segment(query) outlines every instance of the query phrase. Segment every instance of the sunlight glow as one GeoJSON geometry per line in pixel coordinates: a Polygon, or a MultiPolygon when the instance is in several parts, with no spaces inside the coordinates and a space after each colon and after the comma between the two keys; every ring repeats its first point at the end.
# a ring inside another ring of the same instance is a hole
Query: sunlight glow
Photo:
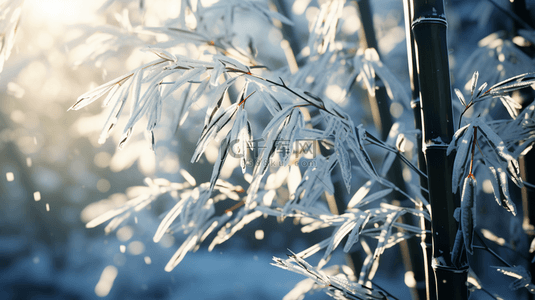
{"type": "Polygon", "coordinates": [[[95,294],[100,297],[104,297],[108,295],[113,285],[115,279],[118,273],[118,271],[116,267],[109,265],[104,269],[102,273],[99,281],[95,287],[95,294]]]}
{"type": "Polygon", "coordinates": [[[294,13],[296,15],[300,15],[304,13],[306,9],[309,5],[311,1],[312,0],[298,0],[294,2],[292,6],[292,13],[294,13]]]}
{"type": "Polygon", "coordinates": [[[416,281],[414,277],[414,273],[412,271],[408,271],[405,273],[404,280],[405,284],[409,287],[412,288],[416,287],[417,282],[416,281]]]}
{"type": "Polygon", "coordinates": [[[148,265],[150,265],[152,262],[150,257],[149,256],[145,256],[144,259],[145,263],[148,265]]]}
{"type": "Polygon", "coordinates": [[[133,236],[134,232],[131,226],[125,226],[118,229],[116,234],[118,239],[119,240],[123,242],[128,241],[133,236]]]}
{"type": "Polygon", "coordinates": [[[258,240],[263,240],[264,238],[264,231],[260,229],[258,230],[256,230],[255,233],[255,238],[258,240]]]}
{"type": "Polygon", "coordinates": [[[138,241],[134,241],[130,243],[127,248],[128,249],[128,253],[132,255],[138,255],[142,254],[145,250],[145,246],[142,242],[138,241]]]}
{"type": "Polygon", "coordinates": [[[6,175],[6,179],[9,183],[10,182],[14,181],[14,176],[13,172],[7,172],[6,175]]]}
{"type": "Polygon", "coordinates": [[[102,6],[103,0],[97,1],[69,0],[49,0],[45,1],[41,0],[27,0],[24,8],[29,14],[32,20],[37,21],[44,21],[59,24],[72,24],[82,22],[91,22],[96,17],[90,12],[96,12],[96,10],[102,6]]]}

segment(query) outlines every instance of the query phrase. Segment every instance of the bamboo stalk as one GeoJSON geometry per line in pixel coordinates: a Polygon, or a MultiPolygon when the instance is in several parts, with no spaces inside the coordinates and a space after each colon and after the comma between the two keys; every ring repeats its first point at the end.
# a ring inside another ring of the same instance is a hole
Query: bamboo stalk
{"type": "MultiPolygon", "coordinates": [[[[427,164],[427,168],[430,202],[432,209],[433,265],[436,281],[437,299],[468,299],[468,291],[465,283],[467,279],[468,266],[465,262],[460,268],[454,266],[451,260],[451,253],[458,225],[453,216],[455,208],[459,206],[459,199],[452,192],[452,183],[453,155],[447,156],[446,151],[454,132],[447,41],[447,23],[444,10],[444,4],[442,0],[411,0],[411,26],[413,34],[422,112],[423,142],[423,149],[427,164]]],[[[466,263],[466,255],[462,258],[466,263]]]]}
{"type": "MultiPolygon", "coordinates": [[[[424,154],[421,150],[422,142],[421,102],[419,96],[419,87],[417,69],[414,50],[414,40],[411,28],[411,4],[409,0],[403,0],[404,8],[407,50],[409,74],[411,90],[411,106],[413,110],[415,124],[415,128],[420,130],[420,134],[417,135],[418,159],[418,167],[423,173],[427,173],[427,167],[424,154]]],[[[425,274],[426,299],[431,300],[437,299],[434,273],[431,265],[432,251],[432,236],[424,233],[421,238],[421,245],[423,252],[423,258],[425,274]]],[[[420,228],[423,230],[431,230],[431,223],[424,218],[420,218],[420,228]]],[[[420,184],[423,188],[428,189],[428,184],[425,178],[420,177],[420,184]]],[[[422,192],[423,197],[428,201],[430,196],[425,192],[422,192]]]]}
{"type": "MultiPolygon", "coordinates": [[[[410,239],[399,244],[403,262],[406,270],[412,272],[416,285],[410,287],[412,299],[416,300],[421,299],[426,299],[425,270],[421,262],[424,261],[422,253],[416,239],[410,239]]],[[[390,111],[390,103],[385,86],[380,77],[375,77],[375,83],[377,87],[374,97],[368,93],[374,124],[382,139],[386,140],[393,123],[390,111]]],[[[368,48],[374,48],[379,52],[375,31],[373,24],[373,16],[369,0],[357,0],[356,2],[362,24],[360,33],[361,39],[361,47],[368,48]]],[[[402,168],[400,162],[396,160],[387,176],[390,181],[403,190],[406,189],[404,180],[402,176],[402,168]]],[[[414,225],[418,223],[413,216],[406,215],[402,217],[402,222],[408,224],[414,225]]],[[[398,200],[402,195],[398,193],[393,197],[398,200]]]]}
{"type": "Polygon", "coordinates": [[[515,34],[517,30],[522,28],[526,29],[530,29],[531,28],[526,28],[526,26],[533,26],[533,21],[530,15],[530,13],[526,6],[526,1],[524,0],[512,0],[511,2],[513,14],[517,16],[521,19],[521,21],[519,20],[514,22],[514,28],[515,34]]]}

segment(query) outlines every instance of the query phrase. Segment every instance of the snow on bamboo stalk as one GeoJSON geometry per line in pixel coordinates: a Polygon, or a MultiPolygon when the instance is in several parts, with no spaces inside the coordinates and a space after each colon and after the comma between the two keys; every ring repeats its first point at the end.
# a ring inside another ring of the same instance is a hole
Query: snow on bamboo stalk
{"type": "Polygon", "coordinates": [[[414,38],[422,112],[423,140],[423,150],[426,158],[428,173],[429,193],[432,210],[433,256],[433,267],[436,278],[438,299],[467,299],[468,294],[465,283],[467,278],[467,267],[457,268],[452,264],[451,253],[457,230],[457,223],[454,218],[454,210],[459,205],[451,187],[451,179],[454,157],[446,154],[448,145],[453,135],[453,123],[447,41],[446,34],[447,24],[444,12],[444,3],[440,0],[413,0],[411,2],[412,12],[411,25],[414,38]]]}

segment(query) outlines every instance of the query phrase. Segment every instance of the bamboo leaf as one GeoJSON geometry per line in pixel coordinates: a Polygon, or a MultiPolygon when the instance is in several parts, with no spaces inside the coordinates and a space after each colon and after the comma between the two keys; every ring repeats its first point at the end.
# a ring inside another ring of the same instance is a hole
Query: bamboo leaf
{"type": "Polygon", "coordinates": [[[394,190],[390,188],[388,189],[381,190],[372,194],[368,196],[363,198],[362,200],[358,202],[354,205],[352,207],[356,206],[357,207],[362,207],[374,201],[376,201],[382,199],[392,192],[394,190]]]}
{"type": "Polygon", "coordinates": [[[352,231],[357,224],[358,220],[356,219],[348,219],[345,223],[338,227],[333,233],[331,237],[330,242],[328,246],[322,259],[322,260],[326,262],[330,256],[333,251],[339,244],[346,235],[351,231],[352,231]]]}
{"type": "Polygon", "coordinates": [[[208,144],[223,127],[232,119],[236,112],[238,108],[235,103],[225,109],[225,111],[215,116],[212,121],[207,128],[198,141],[197,146],[192,158],[192,162],[196,162],[204,152],[208,144]]]}
{"type": "Polygon", "coordinates": [[[471,85],[471,102],[473,101],[474,97],[474,92],[476,88],[479,75],[479,72],[477,71],[475,71],[472,78],[471,85]]]}
{"type": "Polygon", "coordinates": [[[351,179],[352,175],[351,162],[347,151],[342,143],[343,138],[337,137],[335,141],[335,150],[338,155],[338,159],[341,170],[342,177],[346,188],[348,193],[350,193],[351,187],[351,179]]]}
{"type": "Polygon", "coordinates": [[[353,135],[350,134],[347,139],[350,148],[354,153],[361,166],[371,178],[377,181],[381,180],[368,154],[362,145],[366,132],[362,125],[359,125],[358,129],[353,131],[353,135]]]}
{"type": "MultiPolygon", "coordinates": [[[[470,157],[471,146],[474,139],[474,126],[470,125],[465,132],[461,141],[457,148],[457,152],[455,157],[454,166],[452,177],[452,192],[455,193],[461,184],[461,182],[468,166],[468,161],[470,157]]],[[[449,145],[453,144],[453,140],[451,144],[449,145]]]]}
{"type": "Polygon", "coordinates": [[[475,211],[476,199],[476,189],[477,183],[473,175],[465,178],[462,192],[461,201],[461,226],[463,234],[463,237],[465,248],[468,253],[473,254],[473,249],[472,244],[474,232],[474,229],[476,225],[476,216],[475,211]]]}
{"type": "Polygon", "coordinates": [[[505,275],[515,278],[516,280],[512,282],[509,286],[510,289],[515,290],[519,289],[523,287],[527,288],[531,293],[535,293],[535,285],[531,283],[531,276],[527,270],[522,266],[504,267],[490,266],[495,269],[499,272],[505,275]]]}
{"type": "Polygon", "coordinates": [[[461,103],[462,105],[466,107],[467,106],[466,102],[462,93],[459,89],[455,88],[454,91],[456,93],[457,97],[461,103]]]}
{"type": "Polygon", "coordinates": [[[381,230],[381,232],[378,238],[378,243],[373,258],[374,261],[378,259],[380,255],[382,255],[386,247],[388,240],[391,236],[392,232],[393,223],[401,216],[406,212],[404,211],[395,211],[397,212],[390,213],[387,217],[383,226],[381,230]]]}
{"type": "Polygon", "coordinates": [[[376,182],[372,180],[369,180],[362,186],[359,189],[353,196],[349,202],[347,206],[348,210],[354,207],[363,200],[370,190],[372,185],[376,182]]]}
{"type": "Polygon", "coordinates": [[[225,161],[228,154],[228,148],[230,143],[229,136],[227,136],[222,142],[219,150],[218,157],[215,163],[214,164],[213,170],[210,181],[210,192],[214,187],[218,178],[225,161]]]}
{"type": "Polygon", "coordinates": [[[519,166],[517,161],[511,154],[507,149],[503,141],[489,126],[482,122],[478,122],[478,127],[480,128],[480,132],[484,135],[492,149],[498,156],[499,158],[507,164],[507,170],[510,177],[517,186],[522,187],[523,185],[522,180],[520,177],[520,171],[519,166]]]}
{"type": "Polygon", "coordinates": [[[371,215],[370,212],[366,211],[364,215],[364,213],[359,213],[357,221],[351,232],[348,237],[347,241],[344,247],[344,252],[348,253],[353,245],[359,241],[359,237],[362,230],[365,227],[369,220],[371,215]]]}
{"type": "Polygon", "coordinates": [[[461,263],[462,259],[462,253],[464,249],[463,231],[460,229],[458,229],[456,235],[454,244],[452,249],[451,258],[453,264],[458,268],[462,267],[461,263]]]}
{"type": "Polygon", "coordinates": [[[485,162],[492,175],[491,181],[493,189],[493,193],[498,204],[511,213],[516,217],[516,207],[509,194],[507,175],[505,171],[498,165],[494,164],[489,160],[485,158],[485,162]]]}
{"type": "Polygon", "coordinates": [[[507,95],[506,95],[499,97],[499,98],[503,105],[506,109],[511,117],[511,118],[515,119],[518,115],[518,110],[522,108],[522,106],[518,103],[511,97],[507,95]]]}

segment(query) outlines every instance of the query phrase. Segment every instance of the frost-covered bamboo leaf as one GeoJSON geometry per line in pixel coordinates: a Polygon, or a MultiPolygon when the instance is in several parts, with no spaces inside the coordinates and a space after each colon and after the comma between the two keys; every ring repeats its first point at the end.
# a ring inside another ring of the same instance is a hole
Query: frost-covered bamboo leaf
{"type": "Polygon", "coordinates": [[[428,230],[423,230],[418,226],[406,224],[404,223],[395,222],[394,221],[393,226],[400,229],[403,229],[405,232],[410,233],[416,236],[420,236],[421,234],[428,233],[432,233],[428,230]]]}
{"type": "Polygon", "coordinates": [[[364,139],[368,142],[381,148],[388,151],[388,152],[396,154],[397,157],[410,168],[417,173],[422,177],[427,179],[427,175],[420,171],[418,167],[416,166],[411,162],[396,148],[380,140],[368,132],[366,132],[364,139]]]}
{"type": "Polygon", "coordinates": [[[371,178],[377,181],[381,180],[367,152],[362,145],[366,134],[366,132],[362,125],[358,125],[360,126],[355,130],[353,130],[353,134],[349,134],[347,140],[350,148],[353,152],[357,158],[361,166],[371,178]]]}
{"type": "Polygon", "coordinates": [[[499,97],[499,98],[503,105],[506,109],[509,114],[513,119],[517,117],[518,115],[518,110],[522,108],[522,106],[511,97],[507,95],[506,95],[499,97]]]}
{"type": "MultiPolygon", "coordinates": [[[[471,147],[473,141],[474,143],[474,126],[470,126],[465,131],[461,141],[457,147],[457,152],[455,156],[454,167],[452,178],[452,192],[456,192],[459,187],[467,169],[469,167],[468,160],[470,159],[471,147]]],[[[454,139],[450,144],[454,143],[454,139]]]]}
{"type": "Polygon", "coordinates": [[[245,65],[239,61],[231,57],[222,55],[220,54],[215,54],[213,58],[218,60],[226,66],[230,65],[231,67],[244,73],[250,73],[250,68],[245,65]]]}
{"type": "Polygon", "coordinates": [[[165,60],[176,62],[178,60],[177,57],[166,50],[162,48],[148,47],[144,49],[141,50],[144,51],[149,51],[153,53],[162,59],[165,60]]]}
{"type": "Polygon", "coordinates": [[[210,181],[210,190],[213,190],[214,187],[218,178],[225,161],[228,154],[230,142],[228,135],[221,143],[218,155],[218,158],[216,159],[210,181]]]}
{"type": "Polygon", "coordinates": [[[258,95],[261,99],[265,106],[271,114],[273,116],[274,116],[283,109],[281,105],[277,100],[270,92],[268,88],[262,85],[258,82],[256,81],[252,81],[255,86],[256,86],[259,93],[255,94],[258,95]]]}
{"type": "Polygon", "coordinates": [[[278,127],[280,127],[281,123],[291,115],[293,110],[296,109],[294,106],[287,106],[276,114],[265,127],[262,133],[262,137],[267,137],[272,131],[277,130],[278,127]]]}
{"type": "Polygon", "coordinates": [[[288,165],[291,157],[294,151],[294,146],[299,130],[305,126],[305,122],[302,113],[300,109],[294,109],[291,114],[288,123],[284,127],[282,131],[278,141],[279,145],[279,152],[282,163],[282,165],[288,165]]]}
{"type": "Polygon", "coordinates": [[[218,81],[219,79],[221,74],[225,71],[225,67],[223,63],[220,63],[222,62],[218,60],[216,61],[215,62],[215,66],[213,70],[211,72],[210,79],[210,83],[212,86],[216,86],[220,83],[218,81]]]}
{"type": "Polygon", "coordinates": [[[1,11],[0,19],[1,29],[0,34],[1,38],[0,51],[0,72],[2,72],[5,61],[10,57],[11,51],[13,47],[17,30],[19,23],[22,10],[23,0],[13,0],[9,1],[3,1],[0,4],[0,13],[1,11]]]}
{"type": "Polygon", "coordinates": [[[185,121],[189,113],[189,111],[191,107],[195,102],[197,100],[203,95],[208,88],[209,84],[209,80],[208,78],[203,80],[195,90],[191,97],[189,96],[189,91],[191,87],[191,85],[187,88],[185,92],[187,91],[188,93],[184,96],[181,95],[180,99],[184,99],[184,103],[180,113],[181,117],[179,122],[179,126],[181,126],[185,121]]]}
{"type": "MultiPolygon", "coordinates": [[[[116,86],[121,86],[129,79],[134,75],[134,72],[120,76],[96,88],[81,95],[73,105],[68,110],[78,110],[92,103],[97,100],[105,94],[110,91],[116,86]]],[[[105,100],[105,104],[109,102],[108,98],[106,102],[105,100]]]]}
{"type": "Polygon", "coordinates": [[[484,82],[478,89],[477,93],[476,98],[479,98],[480,97],[487,86],[488,85],[487,82],[484,82]]]}
{"type": "Polygon", "coordinates": [[[471,83],[471,90],[470,88],[471,94],[471,102],[473,101],[474,97],[474,92],[477,86],[477,82],[479,77],[479,72],[477,71],[475,71],[472,78],[471,83]]]}
{"type": "Polygon", "coordinates": [[[330,244],[332,239],[331,238],[327,238],[327,239],[315,244],[304,250],[295,255],[301,259],[305,259],[315,254],[319,251],[325,248],[330,244]]]}
{"type": "Polygon", "coordinates": [[[98,144],[104,144],[110,133],[114,128],[118,121],[118,119],[121,114],[125,104],[128,97],[128,91],[132,83],[132,81],[127,85],[122,87],[121,93],[117,99],[113,108],[107,119],[99,137],[98,144]]]}
{"type": "Polygon", "coordinates": [[[180,88],[183,85],[189,81],[192,80],[198,76],[206,71],[206,69],[204,68],[196,68],[185,71],[177,80],[175,80],[171,86],[165,89],[165,93],[162,96],[163,100],[170,96],[173,92],[180,88]]]}
{"type": "Polygon", "coordinates": [[[493,164],[489,159],[485,159],[488,168],[492,175],[491,184],[492,182],[493,193],[498,204],[511,213],[516,217],[516,207],[511,198],[509,192],[507,176],[506,172],[497,164],[493,164]]]}
{"type": "Polygon", "coordinates": [[[466,102],[462,93],[459,89],[455,88],[454,91],[456,93],[457,97],[461,103],[462,105],[466,107],[467,106],[466,102]]]}
{"type": "Polygon", "coordinates": [[[166,265],[164,269],[167,272],[171,272],[183,259],[187,253],[188,252],[193,250],[197,243],[200,237],[198,233],[199,232],[195,232],[190,234],[171,258],[167,264],[166,265]]]}
{"type": "Polygon", "coordinates": [[[386,219],[378,239],[378,243],[375,252],[373,256],[373,260],[378,260],[379,256],[383,253],[386,248],[387,243],[392,233],[392,231],[393,223],[401,216],[406,212],[404,211],[398,211],[389,214],[386,219]]]}
{"type": "MultiPolygon", "coordinates": [[[[351,190],[351,182],[352,174],[351,163],[350,159],[349,154],[345,148],[342,141],[346,139],[339,131],[335,137],[335,150],[338,156],[338,160],[341,170],[342,177],[346,188],[349,194],[351,190]]],[[[341,131],[344,133],[346,132],[341,131]]]]}
{"type": "Polygon", "coordinates": [[[153,194],[149,193],[147,194],[143,194],[128,201],[122,206],[112,210],[110,210],[100,215],[86,224],[86,228],[93,228],[103,223],[132,209],[141,205],[145,205],[155,200],[159,195],[159,193],[153,194]]]}
{"type": "Polygon", "coordinates": [[[352,208],[364,199],[364,198],[369,192],[372,186],[375,182],[374,180],[369,180],[362,186],[359,189],[352,197],[349,202],[347,206],[348,210],[352,208]]]}
{"type": "Polygon", "coordinates": [[[354,204],[352,207],[356,207],[359,208],[364,206],[374,201],[376,201],[382,199],[392,192],[394,190],[390,188],[388,189],[381,190],[365,197],[360,201],[354,204]]]}
{"type": "Polygon", "coordinates": [[[522,88],[527,87],[535,83],[535,73],[524,73],[526,74],[521,74],[510,78],[491,86],[485,94],[488,94],[493,96],[498,95],[502,95],[522,88]]]}
{"type": "Polygon", "coordinates": [[[281,140],[281,136],[285,135],[285,128],[291,121],[292,115],[295,116],[292,111],[296,108],[290,105],[279,112],[268,124],[263,131],[262,136],[265,140],[264,149],[261,151],[253,170],[254,182],[255,182],[254,187],[258,187],[259,182],[266,172],[271,160],[277,149],[277,142],[281,140]]]}
{"type": "Polygon", "coordinates": [[[403,232],[395,232],[397,233],[391,235],[388,240],[384,247],[386,249],[388,249],[396,245],[401,242],[413,237],[417,235],[413,233],[403,232]]]}
{"type": "Polygon", "coordinates": [[[347,241],[344,247],[344,252],[348,253],[351,249],[352,246],[359,241],[359,237],[362,230],[367,224],[369,220],[371,215],[370,212],[366,211],[367,212],[360,213],[358,216],[357,222],[356,223],[348,237],[347,241]]]}
{"type": "Polygon", "coordinates": [[[358,223],[358,219],[350,218],[346,221],[346,222],[337,228],[333,233],[331,237],[330,242],[328,246],[322,259],[326,263],[331,254],[336,248],[342,240],[348,234],[353,230],[358,223]]]}
{"type": "Polygon", "coordinates": [[[320,54],[324,54],[329,48],[330,44],[334,43],[338,22],[342,15],[343,6],[345,1],[341,0],[336,0],[331,2],[323,3],[320,7],[319,12],[313,24],[310,28],[310,33],[307,45],[311,51],[311,57],[320,54]]]}
{"type": "Polygon", "coordinates": [[[168,212],[164,218],[160,223],[152,240],[156,243],[158,243],[161,239],[167,230],[174,221],[182,211],[183,208],[186,203],[186,202],[190,196],[182,198],[178,201],[172,209],[168,212]]]}
{"type": "Polygon", "coordinates": [[[527,270],[523,266],[503,267],[491,266],[491,268],[495,268],[499,272],[505,275],[515,278],[516,280],[512,282],[509,286],[510,289],[515,290],[519,289],[523,287],[527,288],[530,293],[535,294],[535,285],[531,281],[531,276],[527,270]]]}
{"type": "MultiPolygon", "coordinates": [[[[213,123],[215,117],[220,115],[220,109],[221,109],[224,97],[229,87],[233,84],[237,77],[230,79],[220,86],[212,93],[215,98],[216,96],[218,100],[213,103],[207,110],[207,113],[205,119],[203,130],[201,136],[209,129],[209,125],[213,123]]],[[[196,96],[201,96],[196,92],[192,98],[196,96]]]]}
{"type": "Polygon", "coordinates": [[[208,248],[210,252],[215,246],[224,242],[231,238],[236,232],[240,230],[246,225],[258,218],[262,216],[262,212],[258,211],[251,211],[244,209],[240,209],[235,218],[229,222],[224,226],[220,229],[217,235],[211,243],[208,248]]]}
{"type": "Polygon", "coordinates": [[[274,262],[272,265],[287,270],[309,277],[318,284],[324,287],[325,291],[337,299],[350,299],[373,300],[387,300],[386,296],[379,292],[360,284],[354,283],[336,276],[327,275],[324,270],[318,270],[296,255],[292,253],[292,255],[288,255],[289,258],[285,260],[275,257],[273,258],[274,262]]]}
{"type": "Polygon", "coordinates": [[[501,160],[507,164],[507,170],[510,177],[517,186],[522,187],[523,185],[522,180],[520,177],[520,171],[519,167],[518,162],[511,154],[507,149],[503,141],[489,126],[482,122],[478,122],[478,126],[482,135],[484,136],[494,152],[496,153],[501,160]]]}
{"type": "Polygon", "coordinates": [[[464,245],[463,232],[461,228],[460,227],[457,231],[454,244],[452,249],[451,256],[451,260],[454,265],[455,266],[459,268],[462,267],[461,264],[462,260],[463,250],[465,249],[464,245]]]}
{"type": "Polygon", "coordinates": [[[458,129],[455,133],[453,137],[452,141],[449,145],[447,151],[447,155],[451,155],[449,154],[458,147],[458,142],[463,140],[460,138],[463,137],[464,137],[465,132],[473,125],[469,124],[458,129]]]}
{"type": "Polygon", "coordinates": [[[402,207],[390,204],[386,202],[382,202],[381,204],[380,202],[380,207],[388,210],[389,211],[397,211],[402,210],[406,213],[409,213],[413,215],[418,217],[422,217],[427,220],[431,222],[431,216],[426,212],[416,208],[402,207]]]}
{"type": "Polygon", "coordinates": [[[465,178],[462,191],[461,201],[460,220],[464,243],[467,252],[473,255],[473,249],[472,244],[474,233],[474,229],[476,226],[476,209],[475,211],[476,203],[476,193],[477,182],[473,176],[469,176],[465,178]]]}
{"type": "Polygon", "coordinates": [[[331,174],[332,170],[338,162],[338,159],[336,153],[327,158],[320,155],[315,157],[312,164],[308,167],[294,193],[284,207],[284,212],[289,212],[295,204],[298,204],[308,208],[317,200],[322,193],[326,191],[332,195],[334,192],[334,188],[332,183],[331,174]]]}
{"type": "Polygon", "coordinates": [[[218,112],[214,117],[211,123],[207,126],[205,131],[202,133],[197,145],[196,149],[193,155],[191,162],[196,162],[204,152],[209,142],[213,140],[215,136],[224,126],[228,124],[235,114],[237,110],[237,105],[238,104],[234,103],[221,112],[218,112]]]}

